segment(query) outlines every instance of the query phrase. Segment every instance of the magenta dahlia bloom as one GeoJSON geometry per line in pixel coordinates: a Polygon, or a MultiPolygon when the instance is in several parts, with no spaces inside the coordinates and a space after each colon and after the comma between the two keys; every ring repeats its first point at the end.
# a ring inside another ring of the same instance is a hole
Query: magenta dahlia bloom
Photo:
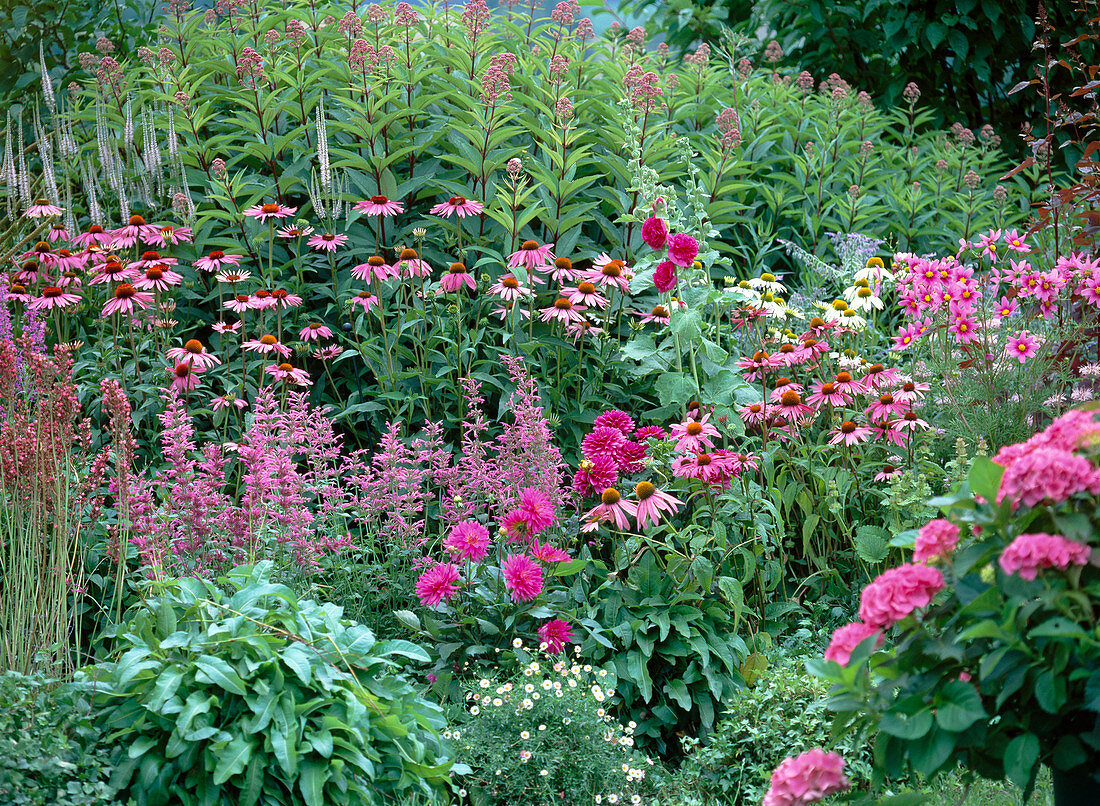
{"type": "Polygon", "coordinates": [[[669,233],[667,225],[663,219],[655,216],[651,216],[645,220],[642,226],[641,233],[644,241],[654,250],[658,250],[665,246],[668,239],[669,233]]]}
{"type": "Polygon", "coordinates": [[[627,440],[621,446],[616,458],[619,469],[625,474],[631,474],[641,472],[645,467],[645,460],[647,453],[647,446],[643,443],[627,440]]]}
{"type": "Polygon", "coordinates": [[[678,267],[691,267],[699,251],[698,243],[692,236],[685,234],[677,234],[671,236],[668,241],[668,258],[678,267]]]}
{"type": "Polygon", "coordinates": [[[644,442],[650,438],[665,439],[666,433],[661,426],[651,425],[638,427],[634,433],[635,438],[639,441],[644,442]]]}
{"type": "Polygon", "coordinates": [[[770,787],[763,800],[763,806],[807,806],[835,793],[849,789],[850,783],[844,773],[845,760],[836,754],[816,748],[783,761],[772,774],[770,787]]]}
{"type": "Polygon", "coordinates": [[[666,293],[672,291],[676,287],[678,280],[675,264],[671,260],[666,260],[657,265],[654,272],[653,279],[656,290],[661,293],[666,293]]]}
{"type": "Polygon", "coordinates": [[[596,417],[593,424],[594,427],[610,427],[618,429],[624,436],[629,436],[635,427],[634,419],[628,414],[619,410],[607,410],[596,417]]]}
{"type": "Polygon", "coordinates": [[[599,456],[593,459],[585,459],[581,461],[572,483],[575,490],[583,496],[598,494],[604,490],[615,485],[618,479],[618,467],[615,459],[605,456],[599,456]]]}
{"type": "Polygon", "coordinates": [[[944,577],[939,570],[924,565],[905,564],[886,571],[866,586],[861,595],[859,614],[864,623],[877,628],[888,628],[917,609],[928,605],[934,596],[945,587],[944,577]]]}
{"type": "Polygon", "coordinates": [[[445,547],[462,560],[477,562],[483,559],[487,555],[490,542],[489,533],[485,526],[475,521],[469,520],[452,527],[444,543],[445,547]]]}
{"type": "Polygon", "coordinates": [[[884,638],[879,630],[860,622],[854,622],[839,628],[834,631],[829,645],[824,654],[825,660],[835,662],[842,666],[846,666],[850,659],[851,653],[865,640],[877,634],[878,638],[875,644],[876,648],[882,645],[884,638]]]}
{"type": "Polygon", "coordinates": [[[505,586],[510,592],[513,602],[529,601],[535,599],[543,590],[543,568],[525,554],[509,555],[504,561],[501,568],[505,582],[505,586]]]}
{"type": "Polygon", "coordinates": [[[523,518],[526,525],[526,534],[531,537],[536,536],[553,524],[555,517],[555,508],[550,498],[543,490],[533,487],[525,487],[520,494],[520,502],[518,510],[523,518]]]}
{"type": "Polygon", "coordinates": [[[367,215],[385,217],[391,217],[404,211],[403,204],[389,199],[383,195],[376,195],[367,200],[358,202],[354,205],[354,209],[367,215]]]}
{"type": "Polygon", "coordinates": [[[626,440],[622,432],[618,427],[596,426],[582,441],[582,451],[585,458],[589,460],[594,460],[601,457],[611,460],[618,467],[617,458],[622,445],[626,440]]]}
{"type": "Polygon", "coordinates": [[[449,217],[456,214],[459,218],[480,214],[484,208],[481,202],[470,200],[460,196],[456,196],[449,199],[445,202],[436,205],[431,208],[429,212],[434,215],[442,217],[449,217]]]}
{"type": "Polygon", "coordinates": [[[556,618],[542,625],[537,631],[539,636],[546,645],[547,652],[554,655],[561,654],[566,644],[573,641],[573,633],[571,627],[564,620],[556,618]]]}
{"type": "Polygon", "coordinates": [[[531,545],[530,554],[534,559],[544,563],[559,562],[568,562],[573,558],[565,551],[553,546],[549,543],[540,543],[536,541],[531,545]]]}
{"type": "Polygon", "coordinates": [[[1001,554],[998,563],[1007,574],[1017,574],[1023,579],[1031,581],[1035,579],[1039,570],[1045,568],[1057,568],[1063,571],[1071,565],[1084,565],[1088,563],[1091,552],[1090,547],[1059,535],[1037,533],[1019,535],[1001,554]]]}
{"type": "Polygon", "coordinates": [[[460,575],[458,567],[450,563],[441,563],[423,572],[418,578],[416,584],[416,593],[422,605],[433,607],[455,595],[458,591],[460,575]]]}
{"type": "Polygon", "coordinates": [[[943,518],[939,518],[931,521],[921,528],[915,542],[913,559],[917,562],[924,563],[949,556],[954,550],[958,542],[960,531],[958,526],[943,518]]]}

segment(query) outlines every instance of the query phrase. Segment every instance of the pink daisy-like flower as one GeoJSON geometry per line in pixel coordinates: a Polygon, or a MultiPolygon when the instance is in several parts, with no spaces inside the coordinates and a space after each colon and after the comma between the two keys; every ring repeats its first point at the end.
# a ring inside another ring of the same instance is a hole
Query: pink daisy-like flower
{"type": "Polygon", "coordinates": [[[215,279],[220,283],[230,285],[237,285],[251,279],[251,272],[244,270],[236,270],[232,271],[220,271],[215,275],[215,279]]]}
{"type": "Polygon", "coordinates": [[[167,291],[182,283],[182,275],[170,270],[163,264],[156,264],[145,269],[144,276],[133,283],[135,287],[144,290],[150,290],[167,291]]]}
{"type": "Polygon", "coordinates": [[[765,406],[760,403],[755,403],[743,406],[738,410],[738,414],[746,425],[759,425],[764,422],[766,415],[765,406]]]}
{"type": "Polygon", "coordinates": [[[688,478],[701,481],[705,484],[724,486],[728,484],[732,477],[729,464],[725,462],[716,462],[713,455],[708,453],[700,453],[693,456],[683,456],[673,461],[672,466],[673,474],[680,478],[688,478]]]}
{"type": "Polygon", "coordinates": [[[313,357],[321,361],[326,361],[333,360],[339,357],[343,354],[343,349],[335,345],[330,346],[317,349],[312,352],[313,357]]]}
{"type": "Polygon", "coordinates": [[[545,543],[541,543],[534,541],[529,552],[532,557],[540,562],[546,563],[569,562],[572,558],[568,553],[556,547],[552,546],[549,542],[545,543]]]}
{"type": "MultiPolygon", "coordinates": [[[[580,273],[574,270],[570,258],[556,257],[551,264],[538,270],[547,275],[549,279],[558,284],[562,285],[573,282],[579,277],[580,273]]],[[[537,274],[533,274],[530,279],[533,284],[538,285],[545,284],[545,280],[537,274]]]]}
{"type": "Polygon", "coordinates": [[[648,481],[643,481],[635,486],[635,495],[637,502],[636,514],[638,531],[642,531],[650,520],[656,526],[660,521],[662,512],[672,515],[682,506],[683,502],[664,492],[648,481]]]}
{"type": "Polygon", "coordinates": [[[292,352],[290,348],[280,343],[275,335],[265,334],[258,339],[244,341],[241,346],[243,350],[251,352],[258,352],[265,355],[274,353],[281,357],[286,358],[290,356],[292,352]]]}
{"type": "Polygon", "coordinates": [[[306,371],[298,368],[293,367],[290,363],[284,362],[285,363],[269,365],[265,368],[265,372],[277,380],[285,381],[294,385],[303,385],[307,386],[312,385],[312,381],[306,371]]]}
{"type": "Polygon", "coordinates": [[[176,227],[169,225],[150,225],[149,229],[142,233],[141,240],[148,245],[161,246],[170,244],[174,245],[193,242],[193,230],[189,227],[176,227]]]}
{"type": "Polygon", "coordinates": [[[676,442],[675,451],[682,453],[698,453],[714,447],[713,437],[719,437],[720,433],[715,426],[708,422],[710,416],[709,411],[698,420],[691,419],[670,425],[671,436],[676,442]]]}
{"type": "MultiPolygon", "coordinates": [[[[625,412],[618,410],[606,410],[596,417],[593,423],[593,428],[604,427],[617,428],[625,437],[630,435],[634,430],[635,426],[633,418],[625,412]]],[[[656,428],[660,429],[659,425],[656,428]]]]}
{"type": "Polygon", "coordinates": [[[556,320],[565,324],[579,322],[584,319],[583,312],[586,307],[577,305],[564,297],[559,297],[551,307],[539,309],[540,319],[545,322],[556,320]]]}
{"type": "Polygon", "coordinates": [[[870,420],[877,421],[885,420],[891,417],[899,417],[904,415],[909,408],[909,404],[898,401],[894,394],[888,392],[879,396],[879,398],[866,408],[865,412],[870,420]]]}
{"type": "Polygon", "coordinates": [[[353,206],[355,210],[371,216],[391,217],[404,211],[403,204],[389,199],[383,195],[375,195],[366,200],[358,202],[353,206]]]}
{"type": "Polygon", "coordinates": [[[532,537],[536,536],[553,524],[556,515],[554,506],[550,498],[543,490],[533,487],[526,487],[520,491],[520,501],[518,509],[526,525],[526,534],[532,537]]]}
{"type": "Polygon", "coordinates": [[[772,773],[769,789],[763,800],[763,806],[807,806],[835,793],[847,790],[851,785],[844,773],[845,760],[837,754],[815,748],[795,757],[784,760],[772,773]]]}
{"type": "Polygon", "coordinates": [[[434,206],[429,210],[430,214],[436,215],[444,218],[456,215],[460,218],[480,214],[483,210],[483,203],[459,196],[456,196],[434,206]]]}
{"type": "Polygon", "coordinates": [[[531,289],[524,286],[511,273],[500,278],[497,283],[493,285],[488,289],[489,293],[494,294],[509,302],[513,302],[531,295],[531,289]]]}
{"type": "Polygon", "coordinates": [[[452,527],[444,543],[445,547],[464,561],[478,562],[487,556],[490,543],[489,533],[485,526],[475,521],[467,520],[452,527]]]}
{"type": "Polygon", "coordinates": [[[566,286],[561,288],[560,293],[572,303],[593,307],[603,310],[609,305],[609,300],[598,292],[594,284],[587,281],[582,281],[576,287],[566,286]]]}
{"type": "Polygon", "coordinates": [[[409,278],[413,277],[424,278],[430,277],[432,273],[432,268],[425,260],[421,259],[416,251],[410,248],[405,248],[400,253],[397,262],[393,267],[401,278],[409,278]]]}
{"type": "Polygon", "coordinates": [[[447,273],[440,279],[440,286],[442,290],[448,293],[459,293],[464,286],[472,292],[476,291],[476,284],[474,278],[468,271],[466,266],[460,262],[451,263],[447,273]]]}
{"type": "Polygon", "coordinates": [[[629,293],[629,287],[630,271],[623,261],[619,259],[613,259],[605,253],[601,253],[594,262],[593,267],[584,273],[583,279],[597,286],[617,288],[623,294],[629,293]]]}
{"type": "Polygon", "coordinates": [[[667,225],[663,219],[652,215],[643,222],[641,233],[643,239],[651,249],[658,250],[665,246],[668,240],[669,232],[667,225]]]}
{"type": "Polygon", "coordinates": [[[319,251],[332,252],[347,242],[348,236],[340,234],[328,233],[314,235],[307,240],[308,246],[319,251]]]}
{"type": "Polygon", "coordinates": [[[237,295],[225,302],[224,307],[228,310],[241,314],[246,311],[260,307],[256,305],[254,299],[249,295],[248,294],[237,295]]]}
{"type": "Polygon", "coordinates": [[[663,305],[655,305],[648,313],[644,312],[634,311],[634,315],[639,316],[641,323],[653,322],[657,322],[661,324],[670,324],[670,313],[668,308],[663,305]]]}
{"type": "Polygon", "coordinates": [[[427,607],[434,607],[455,595],[459,589],[460,572],[456,565],[449,563],[440,563],[421,573],[416,582],[416,593],[421,604],[427,607]]]}
{"type": "Polygon", "coordinates": [[[829,444],[843,444],[849,446],[855,445],[867,441],[871,436],[872,430],[864,426],[860,426],[851,421],[844,421],[834,430],[830,432],[833,435],[829,441],[829,444]]]}
{"type": "Polygon", "coordinates": [[[34,204],[29,207],[24,211],[23,215],[28,218],[40,218],[54,216],[60,216],[62,212],[61,208],[45,199],[36,199],[34,204]]]}
{"type": "Polygon", "coordinates": [[[89,227],[87,231],[76,236],[72,240],[73,246],[84,249],[92,245],[103,247],[107,247],[111,245],[113,241],[112,235],[101,226],[94,224],[89,227]]]}
{"type": "Polygon", "coordinates": [[[247,401],[237,397],[233,394],[224,394],[226,395],[216,396],[210,400],[210,405],[214,411],[229,408],[234,408],[238,410],[242,410],[248,406],[247,401]]]}
{"type": "Polygon", "coordinates": [[[942,518],[930,521],[921,528],[915,542],[913,558],[915,562],[924,563],[949,556],[955,550],[960,534],[960,528],[955,524],[942,518]]]}
{"type": "Polygon", "coordinates": [[[931,387],[928,383],[916,382],[907,379],[901,386],[892,393],[896,401],[907,405],[924,399],[925,395],[931,387]]]}
{"type": "Polygon", "coordinates": [[[549,654],[556,655],[561,653],[567,644],[573,641],[573,632],[568,623],[561,619],[556,618],[543,624],[537,631],[538,635],[546,646],[546,650],[549,654]]]}
{"type": "Polygon", "coordinates": [[[874,481],[886,482],[893,478],[901,475],[901,469],[893,464],[886,464],[874,477],[874,481]]]}
{"type": "Polygon", "coordinates": [[[945,587],[943,576],[939,570],[921,564],[905,564],[886,571],[866,586],[861,595],[859,614],[862,621],[869,626],[886,629],[906,617],[916,609],[927,606],[935,595],[945,587]]]}
{"type": "Polygon", "coordinates": [[[144,251],[139,260],[129,263],[128,268],[142,270],[155,265],[170,266],[178,264],[178,259],[167,257],[162,257],[157,251],[144,251]]]}
{"type": "Polygon", "coordinates": [[[981,255],[988,256],[991,261],[995,263],[998,257],[997,250],[997,243],[1000,239],[1002,234],[1001,230],[994,230],[984,235],[980,235],[977,242],[973,244],[973,248],[981,249],[981,255]]]}
{"type": "Polygon", "coordinates": [[[194,389],[199,385],[201,373],[206,372],[204,368],[188,363],[180,363],[168,371],[173,375],[172,386],[177,389],[185,391],[189,391],[194,389]]]}
{"type": "Polygon", "coordinates": [[[28,303],[28,308],[41,310],[58,309],[66,307],[80,301],[81,296],[77,294],[69,293],[64,292],[61,287],[53,286],[42,288],[41,297],[33,299],[28,303]]]}
{"type": "Polygon", "coordinates": [[[698,242],[692,236],[685,234],[676,234],[669,237],[668,242],[668,257],[676,266],[687,268],[692,266],[699,252],[698,242]]]}
{"type": "Polygon", "coordinates": [[[839,407],[848,405],[851,401],[851,397],[847,394],[837,388],[836,384],[832,382],[816,383],[812,394],[806,398],[806,403],[815,408],[819,408],[823,405],[827,404],[839,407]]]}
{"type": "Polygon", "coordinates": [[[153,297],[149,294],[137,291],[133,286],[126,282],[117,286],[114,290],[112,298],[107,302],[102,311],[102,316],[106,317],[117,312],[121,312],[131,316],[134,312],[136,307],[140,309],[146,309],[153,303],[153,297]]]}
{"type": "Polygon", "coordinates": [[[308,237],[314,232],[314,228],[310,226],[301,227],[295,226],[276,228],[276,235],[282,238],[289,239],[308,237]]]}
{"type": "Polygon", "coordinates": [[[1066,538],[1062,536],[1043,533],[1020,534],[1002,553],[998,562],[1006,574],[1017,574],[1023,579],[1030,581],[1036,578],[1039,570],[1046,568],[1055,568],[1064,571],[1071,565],[1084,565],[1088,563],[1091,551],[1089,546],[1066,538]]]}
{"type": "Polygon", "coordinates": [[[520,248],[509,256],[507,265],[511,268],[524,268],[529,274],[533,271],[541,269],[554,259],[553,250],[554,243],[540,245],[535,241],[529,240],[522,243],[520,248]]]}
{"type": "Polygon", "coordinates": [[[125,267],[115,259],[108,259],[99,269],[97,273],[90,279],[89,284],[94,285],[117,282],[132,282],[138,280],[143,275],[139,271],[125,267]]]}
{"type": "Polygon", "coordinates": [[[505,584],[514,602],[529,601],[535,599],[543,590],[543,568],[525,554],[514,554],[507,557],[502,564],[501,569],[505,584]]]}
{"type": "Polygon", "coordinates": [[[52,243],[59,241],[70,241],[70,234],[63,223],[56,223],[51,228],[47,234],[47,240],[52,243]]]}
{"type": "Polygon", "coordinates": [[[376,280],[382,282],[398,276],[398,271],[393,267],[385,263],[384,259],[379,256],[371,256],[366,262],[355,266],[351,269],[352,277],[364,282],[371,282],[376,280]]]}
{"type": "Polygon", "coordinates": [[[575,490],[583,496],[597,494],[614,485],[618,479],[618,466],[616,460],[607,456],[598,456],[591,459],[583,459],[580,463],[572,483],[575,490]]]}
{"type": "Polygon", "coordinates": [[[873,636],[878,635],[874,648],[880,647],[884,642],[884,637],[878,629],[867,625],[861,622],[854,622],[841,627],[834,631],[829,645],[824,654],[824,660],[835,662],[842,666],[846,666],[850,660],[851,654],[862,642],[873,636]]]}
{"type": "Polygon", "coordinates": [[[622,498],[618,491],[613,488],[607,488],[602,492],[599,505],[587,512],[581,519],[585,522],[581,531],[592,531],[598,528],[600,522],[608,521],[614,524],[616,528],[625,531],[630,530],[630,518],[635,517],[637,513],[637,505],[622,498]]]}
{"type": "Polygon", "coordinates": [[[1039,339],[1033,336],[1026,329],[1011,337],[1005,347],[1005,355],[1017,360],[1022,364],[1037,354],[1040,343],[1039,339]]]}
{"type": "Polygon", "coordinates": [[[203,344],[197,339],[191,339],[185,342],[183,346],[171,348],[166,352],[167,357],[178,364],[190,364],[204,369],[221,364],[221,360],[213,354],[207,351],[203,344]]]}
{"type": "Polygon", "coordinates": [[[231,324],[223,321],[220,321],[212,325],[212,329],[219,334],[228,334],[237,332],[240,328],[242,323],[238,321],[231,324]]]}
{"type": "Polygon", "coordinates": [[[379,305],[379,300],[377,296],[367,291],[361,291],[347,301],[349,305],[357,305],[365,311],[369,311],[370,309],[379,305]]]}
{"type": "Polygon", "coordinates": [[[304,341],[313,341],[332,338],[333,334],[330,328],[320,323],[313,322],[301,329],[299,333],[299,338],[304,341]]]}
{"type": "Polygon", "coordinates": [[[294,207],[289,207],[276,203],[270,202],[254,206],[249,208],[244,211],[244,216],[256,218],[262,222],[269,220],[280,220],[295,214],[298,208],[294,207]]]}
{"type": "Polygon", "coordinates": [[[242,255],[232,254],[228,254],[221,250],[213,250],[206,255],[197,259],[192,265],[197,269],[211,273],[215,273],[219,272],[226,266],[238,266],[242,258],[242,255]]]}
{"type": "MultiPolygon", "coordinates": [[[[303,300],[301,296],[290,293],[282,289],[276,289],[270,292],[271,305],[284,310],[301,306],[303,304],[303,300]]],[[[258,291],[257,294],[266,293],[258,291]]]]}
{"type": "Polygon", "coordinates": [[[1023,254],[1027,254],[1031,251],[1031,247],[1024,242],[1024,236],[1018,233],[1015,228],[1004,233],[1004,242],[1010,250],[1023,254]]]}

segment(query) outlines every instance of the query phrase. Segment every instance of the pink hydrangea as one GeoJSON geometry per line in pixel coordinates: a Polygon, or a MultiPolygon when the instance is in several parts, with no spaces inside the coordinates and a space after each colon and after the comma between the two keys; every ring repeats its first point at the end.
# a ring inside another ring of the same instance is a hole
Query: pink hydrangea
{"type": "Polygon", "coordinates": [[[850,783],[844,773],[845,760],[837,754],[815,748],[795,757],[786,759],[776,768],[771,777],[771,785],[763,800],[763,806],[805,806],[848,788],[850,783]]]}
{"type": "Polygon", "coordinates": [[[914,554],[914,561],[923,563],[950,555],[954,550],[958,542],[960,531],[959,527],[951,522],[941,518],[933,520],[921,528],[915,541],[914,554]]]}
{"type": "Polygon", "coordinates": [[[837,629],[833,634],[829,645],[824,654],[825,660],[833,661],[843,666],[848,664],[852,652],[865,640],[873,635],[878,634],[879,637],[875,644],[876,648],[883,644],[884,639],[879,630],[862,622],[854,622],[837,629]]]}
{"type": "Polygon", "coordinates": [[[475,521],[465,521],[454,526],[450,531],[444,545],[461,559],[477,562],[484,558],[487,554],[490,541],[489,533],[485,526],[475,521]]]}
{"type": "Polygon", "coordinates": [[[904,564],[881,574],[863,589],[858,615],[865,624],[878,628],[888,628],[914,611],[929,604],[934,595],[944,588],[945,584],[941,572],[934,568],[917,564],[904,564]]]}
{"type": "Polygon", "coordinates": [[[1049,426],[1024,442],[1004,447],[993,457],[993,461],[1007,467],[1020,458],[1041,447],[1051,447],[1073,452],[1083,445],[1097,440],[1100,436],[1100,423],[1094,417],[1093,412],[1074,409],[1059,417],[1049,426]]]}
{"type": "Polygon", "coordinates": [[[593,424],[594,427],[609,427],[618,429],[625,436],[629,436],[634,429],[635,425],[632,417],[628,414],[619,410],[607,410],[596,417],[593,424]]]}
{"type": "Polygon", "coordinates": [[[1087,459],[1058,447],[1038,447],[1012,461],[1005,470],[997,496],[997,503],[1001,503],[1006,497],[1014,502],[1014,507],[1020,504],[1031,507],[1043,502],[1054,503],[1067,500],[1071,495],[1088,490],[1099,492],[1097,471],[1087,459]]]}
{"type": "Polygon", "coordinates": [[[670,292],[676,287],[677,283],[676,266],[671,260],[665,260],[656,266],[653,277],[656,290],[662,293],[670,292]]]}
{"type": "Polygon", "coordinates": [[[545,491],[534,487],[527,487],[520,492],[520,504],[518,510],[526,525],[526,534],[533,537],[539,534],[554,523],[555,517],[555,508],[550,498],[545,491]]]}
{"type": "Polygon", "coordinates": [[[509,591],[514,602],[527,601],[535,598],[543,591],[543,568],[525,554],[508,555],[501,568],[505,582],[505,586],[509,591]]]}
{"type": "Polygon", "coordinates": [[[546,645],[547,651],[551,654],[560,654],[567,643],[573,641],[573,634],[570,625],[562,619],[555,618],[542,625],[537,631],[538,635],[546,645]]]}
{"type": "Polygon", "coordinates": [[[626,440],[622,432],[617,427],[597,426],[582,440],[582,451],[585,458],[589,460],[594,460],[601,457],[608,458],[617,464],[617,457],[622,445],[626,440]]]}
{"type": "Polygon", "coordinates": [[[422,605],[429,606],[434,606],[454,595],[458,591],[459,569],[453,564],[448,563],[437,565],[423,572],[419,577],[416,584],[416,593],[422,605]]]}
{"type": "Polygon", "coordinates": [[[1091,552],[1090,547],[1059,535],[1037,533],[1018,535],[1002,553],[998,562],[1006,574],[1017,574],[1025,580],[1034,580],[1041,568],[1057,568],[1064,571],[1071,565],[1084,565],[1088,562],[1091,552]]]}
{"type": "Polygon", "coordinates": [[[641,232],[643,239],[652,249],[657,250],[662,248],[667,241],[669,232],[666,224],[664,220],[655,216],[651,216],[644,221],[641,232]]]}
{"type": "Polygon", "coordinates": [[[699,251],[698,243],[692,236],[685,234],[677,234],[671,236],[668,241],[668,257],[676,266],[685,267],[691,267],[699,251]]]}

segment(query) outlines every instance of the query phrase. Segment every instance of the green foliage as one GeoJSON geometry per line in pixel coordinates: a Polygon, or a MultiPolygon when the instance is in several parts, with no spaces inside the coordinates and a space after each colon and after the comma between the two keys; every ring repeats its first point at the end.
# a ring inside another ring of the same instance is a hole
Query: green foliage
{"type": "Polygon", "coordinates": [[[112,769],[108,744],[99,741],[99,735],[91,726],[92,714],[89,699],[80,693],[41,676],[26,676],[13,672],[6,672],[0,676],[0,801],[9,806],[94,806],[118,803],[108,782],[112,769]]]}
{"type": "Polygon", "coordinates": [[[340,607],[296,600],[288,587],[269,582],[270,563],[237,569],[221,582],[233,591],[227,594],[216,584],[191,578],[153,583],[149,600],[131,611],[128,622],[118,630],[115,656],[82,673],[78,680],[100,708],[96,723],[115,747],[113,785],[132,796],[139,806],[175,803],[192,804],[382,804],[405,798],[436,803],[447,783],[451,764],[437,734],[443,725],[441,709],[419,697],[399,670],[403,657],[424,662],[428,653],[406,641],[376,641],[368,628],[341,620],[340,607]]]}
{"type": "Polygon", "coordinates": [[[524,806],[562,802],[571,804],[592,803],[594,795],[617,796],[619,804],[629,804],[651,790],[654,761],[633,750],[632,728],[618,724],[605,710],[607,698],[615,693],[607,687],[607,672],[592,673],[592,667],[558,659],[549,669],[550,661],[544,658],[527,665],[522,675],[504,682],[484,677],[467,695],[465,707],[452,707],[450,715],[455,728],[451,734],[458,758],[469,765],[471,772],[456,781],[468,791],[472,806],[524,806]]]}

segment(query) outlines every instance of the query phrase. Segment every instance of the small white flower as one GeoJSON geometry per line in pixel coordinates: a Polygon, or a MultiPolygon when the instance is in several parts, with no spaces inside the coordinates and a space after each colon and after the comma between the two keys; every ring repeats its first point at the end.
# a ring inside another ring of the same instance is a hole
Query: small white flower
{"type": "Polygon", "coordinates": [[[548,727],[544,724],[540,724],[538,727],[538,731],[545,731],[548,727]]]}
{"type": "Polygon", "coordinates": [[[474,716],[476,716],[480,714],[480,709],[478,706],[474,706],[470,709],[469,713],[474,716]]]}
{"type": "Polygon", "coordinates": [[[521,739],[526,740],[530,738],[530,734],[528,730],[524,730],[520,732],[520,735],[521,739]]]}
{"type": "Polygon", "coordinates": [[[548,776],[548,770],[544,769],[541,769],[539,773],[540,777],[544,777],[548,776]]]}
{"type": "Polygon", "coordinates": [[[515,638],[512,643],[513,648],[517,649],[522,647],[524,642],[519,638],[515,638]]]}
{"type": "Polygon", "coordinates": [[[486,689],[490,687],[490,681],[487,679],[482,679],[479,681],[479,685],[482,689],[486,689]]]}
{"type": "Polygon", "coordinates": [[[501,698],[497,697],[492,700],[492,705],[495,707],[500,707],[503,705],[503,701],[501,698]]]}

